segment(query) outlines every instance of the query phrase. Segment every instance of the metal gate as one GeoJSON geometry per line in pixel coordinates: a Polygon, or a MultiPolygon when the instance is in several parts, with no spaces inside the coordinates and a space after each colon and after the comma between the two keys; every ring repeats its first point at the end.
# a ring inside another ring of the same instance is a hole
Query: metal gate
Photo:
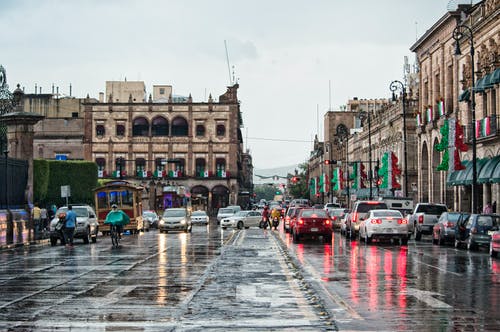
{"type": "Polygon", "coordinates": [[[29,161],[9,158],[0,158],[0,209],[6,209],[7,207],[11,209],[20,209],[24,208],[26,203],[27,203],[25,194],[28,177],[28,162],[29,161]]]}

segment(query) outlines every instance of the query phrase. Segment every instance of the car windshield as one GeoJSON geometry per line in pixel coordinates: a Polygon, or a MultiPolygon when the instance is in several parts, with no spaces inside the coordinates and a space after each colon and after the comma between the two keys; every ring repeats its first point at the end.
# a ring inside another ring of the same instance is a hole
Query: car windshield
{"type": "Polygon", "coordinates": [[[163,215],[163,217],[184,217],[186,214],[184,210],[166,210],[163,215]]]}
{"type": "MultiPolygon", "coordinates": [[[[478,227],[479,226],[485,226],[489,227],[493,226],[497,224],[497,220],[493,220],[493,217],[491,216],[479,216],[477,220],[478,227]]],[[[495,219],[497,219],[496,217],[495,219]]]]}
{"type": "Polygon", "coordinates": [[[192,216],[205,216],[207,215],[205,211],[194,211],[192,214],[192,216]]]}
{"type": "Polygon", "coordinates": [[[372,213],[374,217],[397,217],[401,218],[402,216],[400,212],[398,211],[373,211],[372,213]]]}
{"type": "Polygon", "coordinates": [[[323,218],[327,218],[327,212],[323,210],[317,209],[313,210],[303,210],[301,216],[304,217],[310,217],[315,218],[313,217],[323,218]]]}
{"type": "Polygon", "coordinates": [[[343,209],[337,210],[337,209],[335,210],[330,210],[329,213],[331,216],[340,216],[344,215],[344,211],[343,209]]]}
{"type": "Polygon", "coordinates": [[[145,212],[144,211],[143,216],[148,217],[155,217],[155,214],[152,212],[145,212]]]}
{"type": "Polygon", "coordinates": [[[221,209],[219,209],[219,213],[224,214],[230,214],[234,213],[234,210],[233,209],[223,208],[221,209]]]}
{"type": "MultiPolygon", "coordinates": [[[[77,217],[88,217],[88,213],[86,208],[82,207],[73,207],[73,209],[72,209],[75,213],[77,217]]],[[[58,213],[67,213],[68,209],[65,207],[61,207],[63,208],[59,208],[56,213],[56,216],[60,214],[58,213]]]]}
{"type": "Polygon", "coordinates": [[[447,208],[445,206],[435,205],[422,205],[418,210],[418,212],[420,212],[428,214],[439,215],[447,211],[447,208]]]}
{"type": "Polygon", "coordinates": [[[455,223],[459,220],[462,215],[461,213],[449,213],[447,217],[447,222],[451,222],[455,223]]]}
{"type": "Polygon", "coordinates": [[[387,205],[384,203],[362,203],[358,205],[357,210],[360,213],[366,213],[371,210],[383,209],[387,209],[387,205]]]}

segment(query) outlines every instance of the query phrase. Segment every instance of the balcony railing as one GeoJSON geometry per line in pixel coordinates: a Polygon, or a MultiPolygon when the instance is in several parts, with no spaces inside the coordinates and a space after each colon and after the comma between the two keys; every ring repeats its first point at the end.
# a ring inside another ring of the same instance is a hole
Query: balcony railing
{"type": "Polygon", "coordinates": [[[472,143],[472,135],[476,135],[476,140],[481,140],[490,138],[494,137],[498,135],[498,131],[497,115],[492,115],[482,119],[476,120],[475,126],[471,128],[471,125],[462,126],[464,130],[464,143],[472,143]]]}

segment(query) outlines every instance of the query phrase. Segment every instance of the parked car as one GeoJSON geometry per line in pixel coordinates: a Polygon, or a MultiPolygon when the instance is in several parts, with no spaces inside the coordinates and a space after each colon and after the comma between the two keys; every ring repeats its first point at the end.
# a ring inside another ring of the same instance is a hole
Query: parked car
{"type": "Polygon", "coordinates": [[[221,226],[224,230],[225,228],[230,227],[241,229],[256,226],[258,227],[262,217],[261,213],[259,211],[251,210],[244,210],[238,212],[232,216],[221,219],[221,226]]]}
{"type": "Polygon", "coordinates": [[[473,250],[481,246],[490,247],[491,236],[494,232],[499,230],[500,220],[500,215],[490,214],[471,214],[469,218],[458,221],[455,228],[455,247],[457,248],[465,244],[468,250],[473,250]]]}
{"type": "Polygon", "coordinates": [[[428,235],[432,235],[433,227],[442,213],[448,211],[446,204],[424,203],[416,203],[414,210],[408,217],[409,229],[410,233],[415,233],[415,240],[420,242],[422,234],[428,235]]]}
{"type": "Polygon", "coordinates": [[[348,234],[351,239],[355,239],[359,230],[360,225],[363,220],[367,218],[368,215],[371,210],[380,209],[387,209],[386,203],[379,201],[356,201],[353,206],[352,211],[346,218],[346,237],[348,234]]]}
{"type": "Polygon", "coordinates": [[[349,215],[352,211],[347,209],[346,210],[345,214],[343,218],[341,218],[340,223],[340,234],[343,235],[347,235],[347,227],[346,222],[349,215]]]}
{"type": "Polygon", "coordinates": [[[331,242],[332,238],[332,223],[330,218],[324,209],[320,209],[304,208],[299,211],[297,218],[293,226],[292,232],[293,236],[293,242],[297,243],[304,237],[322,237],[324,242],[327,243],[331,242]]]}
{"type": "Polygon", "coordinates": [[[145,210],[142,215],[144,227],[147,230],[149,230],[149,228],[157,228],[158,226],[159,217],[157,213],[155,211],[151,210],[145,210]]]}
{"type": "Polygon", "coordinates": [[[191,217],[191,221],[193,225],[198,224],[207,225],[209,222],[209,217],[206,212],[206,211],[201,210],[197,210],[197,211],[192,212],[191,217]]]}
{"type": "MultiPolygon", "coordinates": [[[[76,238],[83,239],[84,244],[88,244],[91,240],[94,244],[97,241],[98,227],[99,226],[94,209],[88,205],[82,204],[80,205],[72,205],[72,209],[76,214],[77,217],[74,235],[75,240],[76,238]]],[[[56,211],[55,217],[51,220],[49,228],[50,234],[50,242],[52,246],[56,245],[59,239],[63,245],[64,243],[64,239],[61,232],[55,229],[59,219],[58,217],[60,213],[67,213],[68,209],[65,205],[56,211]]]]}
{"type": "Polygon", "coordinates": [[[490,244],[489,253],[491,257],[496,257],[500,251],[500,231],[494,231],[491,235],[491,240],[490,244]]]}
{"type": "Polygon", "coordinates": [[[400,244],[407,245],[408,239],[408,225],[407,221],[399,211],[387,209],[383,210],[369,210],[367,217],[360,222],[359,234],[359,238],[364,240],[368,244],[374,239],[393,239],[398,240],[400,244]]]}
{"type": "Polygon", "coordinates": [[[285,214],[283,225],[284,229],[285,232],[292,233],[293,225],[296,220],[298,213],[304,207],[292,206],[287,210],[286,216],[285,214]]]}
{"type": "Polygon", "coordinates": [[[192,226],[191,222],[191,218],[189,212],[186,208],[167,208],[164,212],[159,222],[158,227],[160,233],[171,231],[178,231],[191,232],[192,226]]]}
{"type": "Polygon", "coordinates": [[[433,243],[436,244],[442,245],[448,242],[454,242],[455,238],[455,227],[458,220],[465,218],[469,218],[470,214],[462,212],[443,212],[439,218],[437,222],[433,227],[433,243]]]}
{"type": "Polygon", "coordinates": [[[347,209],[342,208],[328,208],[326,210],[332,220],[333,231],[334,230],[340,230],[341,228],[342,219],[345,218],[347,209]]]}
{"type": "Polygon", "coordinates": [[[235,214],[236,213],[235,209],[231,208],[219,208],[217,215],[217,223],[220,224],[220,221],[224,218],[229,217],[235,214]]]}

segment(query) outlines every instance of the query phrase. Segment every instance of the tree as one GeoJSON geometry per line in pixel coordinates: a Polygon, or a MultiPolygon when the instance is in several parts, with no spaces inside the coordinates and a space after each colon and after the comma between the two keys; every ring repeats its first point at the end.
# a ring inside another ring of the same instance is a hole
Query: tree
{"type": "Polygon", "coordinates": [[[288,188],[288,194],[293,198],[305,198],[309,196],[309,190],[307,181],[307,177],[308,173],[307,170],[308,166],[307,163],[299,164],[299,170],[296,170],[296,174],[288,174],[288,178],[296,177],[299,179],[296,181],[290,181],[288,188]]]}

